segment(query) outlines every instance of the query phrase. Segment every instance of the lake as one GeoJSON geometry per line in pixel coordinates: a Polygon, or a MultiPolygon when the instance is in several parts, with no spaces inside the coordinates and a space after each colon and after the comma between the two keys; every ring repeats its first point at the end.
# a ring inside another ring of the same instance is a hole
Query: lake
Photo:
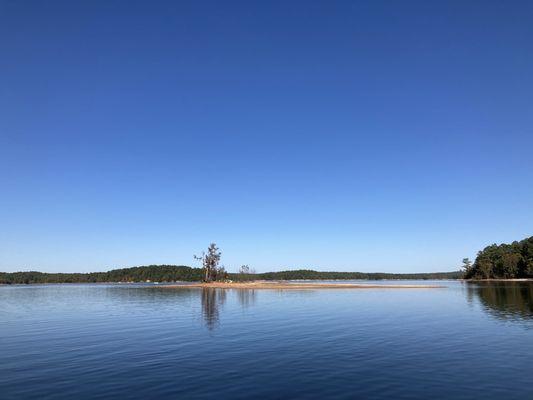
{"type": "Polygon", "coordinates": [[[116,397],[132,399],[162,398],[275,399],[285,398],[458,399],[533,399],[533,282],[515,282],[476,284],[452,281],[404,283],[439,284],[446,287],[437,289],[351,289],[283,291],[266,290],[167,289],[158,286],[117,284],[0,286],[0,399],[91,399],[116,397]]]}

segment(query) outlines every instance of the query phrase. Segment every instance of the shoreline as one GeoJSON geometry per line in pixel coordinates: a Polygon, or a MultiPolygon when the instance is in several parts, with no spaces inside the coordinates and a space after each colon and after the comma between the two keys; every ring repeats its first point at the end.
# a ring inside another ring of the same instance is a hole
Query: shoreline
{"type": "Polygon", "coordinates": [[[292,283],[289,281],[253,281],[249,282],[219,282],[182,284],[168,285],[161,285],[160,288],[177,289],[194,289],[203,288],[226,289],[263,289],[286,290],[299,290],[322,289],[423,289],[444,288],[447,286],[433,285],[401,285],[393,284],[389,285],[367,284],[345,284],[323,283],[292,283]]]}
{"type": "MultiPolygon", "coordinates": [[[[400,279],[358,280],[370,283],[356,283],[352,284],[346,283],[314,283],[324,281],[320,279],[314,280],[310,279],[300,280],[269,280],[223,283],[219,282],[207,283],[196,281],[164,281],[160,282],[132,281],[81,282],[57,282],[13,283],[0,283],[0,287],[38,285],[141,285],[163,287],[178,288],[187,287],[192,288],[207,287],[235,289],[243,288],[264,289],[277,288],[274,286],[283,286],[279,289],[298,289],[331,288],[335,289],[346,288],[442,288],[447,286],[438,285],[392,284],[376,284],[370,282],[387,282],[418,281],[423,282],[429,280],[423,279],[400,279]]],[[[533,282],[533,278],[521,278],[503,279],[432,279],[428,281],[449,282],[478,283],[533,282]]],[[[351,279],[324,279],[328,281],[340,282],[347,281],[351,281],[351,279]]]]}

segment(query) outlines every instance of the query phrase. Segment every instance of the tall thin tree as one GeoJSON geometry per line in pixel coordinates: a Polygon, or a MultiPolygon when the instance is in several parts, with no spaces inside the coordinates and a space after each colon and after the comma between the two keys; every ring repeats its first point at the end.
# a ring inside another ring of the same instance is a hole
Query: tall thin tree
{"type": "Polygon", "coordinates": [[[202,266],[204,270],[204,282],[210,282],[216,279],[217,276],[218,266],[221,257],[221,253],[215,243],[211,243],[208,248],[207,253],[203,252],[201,256],[194,255],[194,258],[202,262],[202,266]]]}

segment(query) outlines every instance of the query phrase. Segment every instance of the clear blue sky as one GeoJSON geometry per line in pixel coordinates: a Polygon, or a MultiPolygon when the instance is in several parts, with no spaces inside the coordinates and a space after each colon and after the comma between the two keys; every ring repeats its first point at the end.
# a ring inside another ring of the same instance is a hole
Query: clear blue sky
{"type": "Polygon", "coordinates": [[[223,250],[223,262],[231,271],[245,262],[260,271],[302,267],[329,270],[406,272],[452,270],[487,244],[521,239],[533,234],[533,3],[529,1],[167,1],[9,1],[0,1],[0,270],[91,271],[150,263],[193,264],[192,256],[215,240],[223,250]]]}

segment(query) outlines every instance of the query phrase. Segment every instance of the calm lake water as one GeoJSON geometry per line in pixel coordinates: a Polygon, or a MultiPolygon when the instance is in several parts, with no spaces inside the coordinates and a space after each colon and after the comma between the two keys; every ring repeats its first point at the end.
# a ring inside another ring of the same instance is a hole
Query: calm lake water
{"type": "Polygon", "coordinates": [[[0,399],[169,398],[216,398],[220,399],[279,398],[472,399],[533,399],[533,283],[494,283],[481,285],[441,281],[442,289],[383,289],[284,291],[260,290],[169,289],[139,285],[40,285],[0,287],[0,399]]]}

